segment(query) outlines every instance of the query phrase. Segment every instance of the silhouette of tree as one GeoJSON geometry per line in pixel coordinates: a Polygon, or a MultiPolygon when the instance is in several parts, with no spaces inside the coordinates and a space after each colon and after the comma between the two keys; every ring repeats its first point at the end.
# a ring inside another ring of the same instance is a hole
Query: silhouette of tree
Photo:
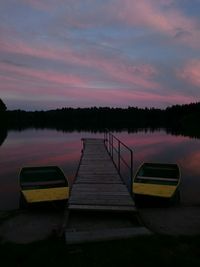
{"type": "Polygon", "coordinates": [[[0,99],[0,112],[4,112],[8,109],[7,108],[3,101],[0,99]]]}
{"type": "Polygon", "coordinates": [[[31,127],[40,128],[52,128],[65,131],[78,130],[85,130],[102,131],[106,128],[113,130],[121,130],[126,129],[129,131],[134,131],[140,128],[147,129],[147,128],[156,129],[165,128],[168,132],[172,132],[176,134],[185,134],[194,137],[200,137],[200,127],[199,123],[200,111],[200,103],[193,103],[189,104],[172,106],[165,109],[149,108],[144,108],[144,109],[136,107],[120,108],[101,107],[81,108],[65,108],[53,110],[28,112],[20,110],[10,111],[6,111],[6,116],[8,123],[8,127],[11,129],[16,129],[20,130],[31,127]]]}
{"type": "Polygon", "coordinates": [[[4,126],[3,129],[1,126],[0,129],[0,147],[2,145],[5,140],[7,136],[7,130],[4,126]]]}

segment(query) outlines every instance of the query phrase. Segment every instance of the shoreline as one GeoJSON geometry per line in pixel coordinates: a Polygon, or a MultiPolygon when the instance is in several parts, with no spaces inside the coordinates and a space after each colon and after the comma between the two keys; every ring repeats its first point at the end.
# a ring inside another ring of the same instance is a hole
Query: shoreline
{"type": "MultiPolygon", "coordinates": [[[[56,236],[63,228],[63,223],[65,219],[65,209],[47,209],[42,208],[42,209],[19,210],[5,211],[0,211],[0,238],[1,242],[9,242],[25,244],[32,243],[32,242],[44,240],[53,235],[56,236]]],[[[138,208],[139,217],[144,226],[155,234],[170,236],[193,236],[200,235],[200,206],[180,206],[163,207],[138,208]]]]}

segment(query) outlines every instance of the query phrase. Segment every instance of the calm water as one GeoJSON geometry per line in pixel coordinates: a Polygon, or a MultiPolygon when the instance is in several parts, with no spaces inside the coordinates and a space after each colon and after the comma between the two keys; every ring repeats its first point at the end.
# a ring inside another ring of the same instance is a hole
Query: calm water
{"type": "MultiPolygon", "coordinates": [[[[0,210],[13,209],[18,208],[19,198],[19,189],[18,174],[22,166],[28,166],[57,165],[61,167],[71,184],[75,175],[79,161],[82,147],[81,138],[90,137],[103,137],[103,134],[95,134],[87,132],[79,132],[65,133],[54,130],[36,130],[32,129],[19,132],[10,131],[0,148],[0,210]]],[[[114,133],[118,138],[133,149],[134,153],[134,173],[139,165],[143,162],[159,162],[178,163],[181,169],[182,177],[181,188],[181,203],[184,205],[200,205],[200,140],[179,136],[174,136],[167,134],[163,131],[152,132],[126,133],[128,132],[114,133]]]]}

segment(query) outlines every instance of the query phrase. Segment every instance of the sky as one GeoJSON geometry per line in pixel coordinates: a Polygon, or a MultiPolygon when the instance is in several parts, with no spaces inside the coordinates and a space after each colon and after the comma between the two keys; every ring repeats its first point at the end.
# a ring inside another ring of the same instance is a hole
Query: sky
{"type": "Polygon", "coordinates": [[[0,97],[9,109],[44,110],[66,107],[87,107],[100,106],[121,107],[125,108],[129,106],[163,108],[176,104],[182,104],[200,101],[200,0],[44,0],[0,0],[0,97]]]}

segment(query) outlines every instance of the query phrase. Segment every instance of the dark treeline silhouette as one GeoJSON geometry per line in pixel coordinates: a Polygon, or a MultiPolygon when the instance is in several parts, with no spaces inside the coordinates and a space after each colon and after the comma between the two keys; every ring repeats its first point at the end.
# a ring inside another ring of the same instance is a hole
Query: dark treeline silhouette
{"type": "Polygon", "coordinates": [[[7,116],[6,112],[7,108],[3,101],[0,98],[0,146],[2,145],[7,136],[7,116]]]}
{"type": "Polygon", "coordinates": [[[193,137],[200,138],[200,102],[196,103],[194,103],[182,105],[176,105],[166,109],[165,111],[166,115],[166,125],[170,125],[168,127],[170,131],[170,133],[175,134],[179,134],[193,137]]]}
{"type": "Polygon", "coordinates": [[[69,127],[76,128],[88,128],[86,127],[95,128],[127,128],[131,127],[135,128],[142,127],[150,127],[157,126],[161,120],[162,112],[161,110],[153,109],[146,109],[130,108],[126,109],[116,108],[98,108],[94,107],[92,108],[79,108],[75,109],[71,108],[65,108],[54,110],[47,111],[43,111],[27,112],[19,110],[15,111],[8,111],[7,114],[8,122],[10,126],[20,126],[24,127],[28,126],[41,127],[54,127],[66,129],[69,127]]]}
{"type": "Polygon", "coordinates": [[[5,128],[0,128],[0,146],[1,146],[7,137],[7,128],[3,127],[5,128]]]}
{"type": "Polygon", "coordinates": [[[3,101],[0,99],[0,129],[3,128],[5,128],[7,121],[7,116],[6,112],[7,108],[3,101]]]}
{"type": "Polygon", "coordinates": [[[6,111],[7,123],[8,129],[16,129],[20,130],[31,127],[38,128],[53,128],[64,131],[75,130],[102,130],[106,128],[113,130],[119,130],[126,129],[130,131],[134,131],[139,128],[150,128],[154,129],[161,128],[165,128],[169,133],[187,135],[200,138],[200,128],[199,124],[200,110],[200,103],[192,103],[190,104],[172,106],[165,109],[149,108],[144,108],[144,109],[135,107],[123,108],[96,107],[86,108],[67,108],[45,111],[29,111],[29,112],[20,110],[6,111]]]}
{"type": "Polygon", "coordinates": [[[0,113],[1,113],[5,112],[7,108],[4,102],[0,99],[0,113]]]}

